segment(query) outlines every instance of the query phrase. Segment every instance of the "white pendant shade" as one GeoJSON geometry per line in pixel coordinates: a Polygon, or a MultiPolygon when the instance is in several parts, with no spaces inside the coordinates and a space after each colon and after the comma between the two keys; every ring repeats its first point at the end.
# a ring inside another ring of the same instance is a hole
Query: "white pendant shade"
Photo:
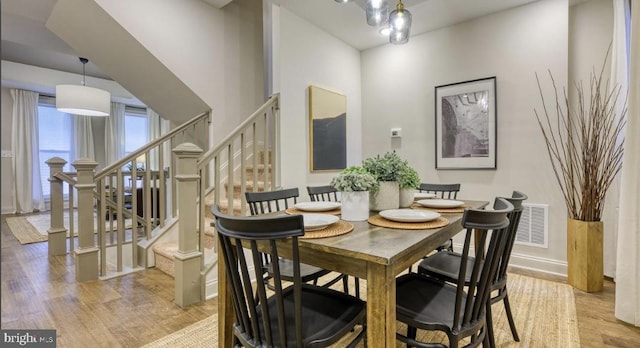
{"type": "Polygon", "coordinates": [[[90,116],[109,116],[110,112],[110,93],[100,89],[79,85],[56,85],[56,107],[59,111],[71,114],[90,116]]]}

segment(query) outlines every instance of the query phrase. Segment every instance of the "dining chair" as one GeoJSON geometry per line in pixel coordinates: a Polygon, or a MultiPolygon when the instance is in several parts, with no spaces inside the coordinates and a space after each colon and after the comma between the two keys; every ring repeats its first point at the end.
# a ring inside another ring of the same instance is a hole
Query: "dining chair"
{"type": "Polygon", "coordinates": [[[327,185],[325,186],[307,186],[307,190],[311,201],[338,201],[337,190],[333,186],[327,185]]]}
{"type": "MultiPolygon", "coordinates": [[[[313,201],[329,201],[338,202],[337,189],[330,185],[326,185],[324,186],[307,186],[307,191],[312,202],[313,201]]],[[[360,289],[359,278],[354,277],[355,283],[355,295],[360,298],[360,289]]],[[[343,285],[344,283],[344,291],[348,293],[348,275],[344,274],[343,285]]]]}
{"type": "Polygon", "coordinates": [[[233,347],[325,347],[337,342],[360,325],[362,329],[350,343],[344,346],[353,347],[365,337],[366,309],[365,302],[353,296],[334,290],[305,283],[301,278],[298,238],[304,235],[304,224],[302,215],[292,215],[273,217],[240,217],[223,214],[216,205],[212,210],[225,264],[225,269],[229,281],[235,318],[233,326],[233,347]],[[284,279],[277,262],[273,268],[273,292],[269,291],[263,281],[252,284],[251,279],[257,279],[262,276],[260,268],[251,267],[251,262],[259,264],[262,253],[268,253],[274,260],[284,253],[283,248],[290,252],[293,277],[284,279]],[[285,280],[292,282],[287,286],[282,286],[285,280]]]}
{"type": "Polygon", "coordinates": [[[439,198],[446,199],[456,199],[457,195],[460,190],[461,184],[457,183],[458,184],[441,184],[421,183],[418,188],[420,192],[435,193],[439,198]]]}
{"type": "MultiPolygon", "coordinates": [[[[507,270],[511,254],[515,240],[523,208],[522,203],[529,197],[525,194],[518,191],[513,191],[512,196],[504,199],[510,202],[514,207],[513,211],[507,215],[510,222],[507,232],[505,246],[503,252],[500,256],[498,269],[496,275],[493,279],[491,285],[491,295],[497,290],[497,295],[490,297],[491,305],[502,300],[504,305],[512,335],[515,341],[520,342],[509,302],[507,287],[507,270]]],[[[418,267],[418,273],[448,282],[457,283],[459,276],[459,268],[462,262],[462,254],[445,251],[441,251],[423,260],[418,267]]],[[[495,347],[495,341],[493,333],[493,320],[490,305],[487,311],[488,331],[491,347],[495,347]]],[[[467,271],[465,277],[465,284],[470,284],[469,271],[472,266],[474,257],[469,257],[467,261],[467,271]]]]}
{"type": "MultiPolygon", "coordinates": [[[[456,199],[457,195],[460,190],[461,184],[458,183],[454,184],[441,184],[421,183],[418,189],[420,192],[424,192],[436,194],[438,198],[445,199],[456,199]]],[[[436,248],[437,251],[446,250],[453,252],[453,239],[449,239],[448,241],[436,248]]]]}
{"type": "MultiPolygon", "coordinates": [[[[294,207],[299,196],[299,191],[297,187],[273,191],[251,192],[245,192],[245,196],[246,200],[249,205],[251,215],[257,215],[276,212],[288,209],[294,207]]],[[[317,285],[318,279],[332,272],[315,266],[302,263],[300,266],[301,274],[300,276],[303,282],[312,282],[317,285]]],[[[279,258],[278,266],[283,280],[293,280],[294,276],[293,271],[293,264],[290,259],[279,258]]],[[[264,273],[263,280],[269,284],[269,280],[273,277],[273,265],[272,258],[267,254],[262,254],[262,264],[264,273]]],[[[337,277],[327,282],[323,287],[329,287],[341,280],[343,281],[343,286],[345,293],[348,293],[348,280],[346,275],[341,274],[337,277]]]]}
{"type": "Polygon", "coordinates": [[[466,209],[460,222],[465,229],[465,240],[458,272],[460,276],[455,283],[450,283],[418,273],[408,273],[396,279],[396,319],[408,325],[407,335],[397,333],[396,338],[409,346],[424,347],[444,346],[416,341],[417,330],[435,330],[444,332],[449,338],[449,347],[457,347],[463,338],[470,337],[470,342],[464,347],[476,347],[482,344],[484,348],[489,346],[489,338],[486,312],[490,307],[489,300],[491,288],[491,280],[495,277],[506,242],[507,232],[510,224],[507,216],[513,209],[513,205],[503,198],[496,198],[493,210],[466,209]],[[478,250],[486,250],[484,258],[471,258],[469,252],[474,239],[478,242],[478,250]]]}

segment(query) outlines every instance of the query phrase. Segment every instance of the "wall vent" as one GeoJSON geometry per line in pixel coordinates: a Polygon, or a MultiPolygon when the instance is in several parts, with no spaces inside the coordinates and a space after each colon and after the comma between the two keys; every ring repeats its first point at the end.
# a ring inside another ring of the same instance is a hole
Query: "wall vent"
{"type": "Polygon", "coordinates": [[[532,246],[544,248],[548,248],[548,204],[523,203],[523,210],[517,232],[515,242],[516,244],[532,246]]]}

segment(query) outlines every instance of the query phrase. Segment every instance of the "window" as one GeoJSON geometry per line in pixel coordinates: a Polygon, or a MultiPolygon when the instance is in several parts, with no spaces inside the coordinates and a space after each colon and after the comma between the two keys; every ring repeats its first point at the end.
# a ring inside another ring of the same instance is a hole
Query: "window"
{"type": "MultiPolygon", "coordinates": [[[[58,112],[55,107],[55,100],[52,104],[49,98],[41,98],[38,108],[38,129],[39,151],[40,174],[43,190],[43,194],[46,198],[50,198],[50,185],[48,181],[50,172],[49,167],[45,162],[53,157],[59,157],[67,161],[63,171],[73,171],[71,164],[71,160],[73,141],[73,125],[72,116],[62,112],[58,112]]],[[[64,194],[68,195],[68,185],[63,185],[64,189],[64,194]]]]}
{"type": "Polygon", "coordinates": [[[124,122],[125,126],[125,155],[128,155],[134,151],[148,143],[148,118],[145,110],[131,107],[125,107],[125,118],[124,122]]]}
{"type": "MultiPolygon", "coordinates": [[[[73,116],[56,110],[54,97],[40,96],[38,108],[38,130],[40,174],[45,200],[50,198],[50,185],[48,181],[50,171],[46,161],[53,157],[59,157],[67,161],[63,171],[68,172],[75,171],[71,164],[74,159],[73,145],[74,139],[74,127],[73,116]]],[[[124,124],[125,156],[147,144],[149,124],[146,109],[126,106],[125,111],[124,124]]],[[[68,195],[68,185],[64,185],[64,196],[68,195]]]]}

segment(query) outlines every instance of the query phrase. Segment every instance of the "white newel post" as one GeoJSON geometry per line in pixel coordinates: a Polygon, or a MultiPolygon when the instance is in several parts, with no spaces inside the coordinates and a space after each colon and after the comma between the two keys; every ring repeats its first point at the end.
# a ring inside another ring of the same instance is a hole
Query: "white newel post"
{"type": "Polygon", "coordinates": [[[64,255],[67,253],[66,246],[66,234],[67,230],[64,225],[64,210],[63,184],[62,180],[54,178],[55,174],[63,171],[63,167],[67,162],[63,159],[58,157],[54,157],[44,162],[49,166],[50,172],[49,183],[50,181],[50,227],[48,230],[48,255],[52,256],[59,255],[64,255]]]}
{"type": "Polygon", "coordinates": [[[198,245],[199,237],[197,231],[198,219],[196,207],[199,177],[196,164],[198,158],[204,151],[193,143],[182,143],[173,150],[177,158],[175,179],[177,183],[177,214],[179,218],[178,228],[179,232],[178,243],[178,251],[174,254],[175,278],[175,301],[178,306],[185,307],[191,304],[201,302],[201,281],[200,273],[202,261],[202,254],[199,250],[198,245]]]}
{"type": "MultiPolygon", "coordinates": [[[[75,186],[77,190],[78,222],[78,247],[74,250],[75,258],[76,280],[80,282],[97,279],[99,275],[99,249],[94,238],[94,198],[93,194],[95,187],[94,178],[95,170],[99,163],[87,158],[81,158],[72,163],[77,173],[77,182],[75,186]]],[[[71,208],[74,202],[69,202],[71,208]]]]}

